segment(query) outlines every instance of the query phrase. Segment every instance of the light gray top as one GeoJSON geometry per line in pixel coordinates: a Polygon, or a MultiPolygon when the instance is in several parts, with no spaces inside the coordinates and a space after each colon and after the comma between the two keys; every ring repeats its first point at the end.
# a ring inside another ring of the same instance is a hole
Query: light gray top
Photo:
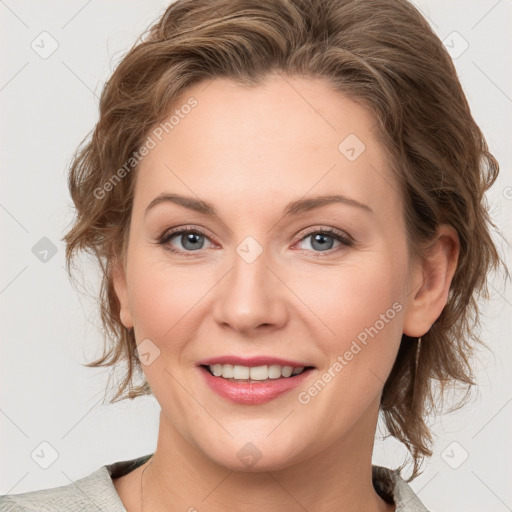
{"type": "MultiPolygon", "coordinates": [[[[105,465],[89,475],[70,484],[58,487],[27,492],[19,494],[0,495],[0,512],[127,512],[113,484],[112,479],[125,475],[146,462],[154,454],[149,454],[138,458],[105,465]]],[[[382,467],[373,466],[373,479],[376,490],[385,499],[391,493],[396,506],[396,512],[428,512],[410,486],[405,482],[397,471],[382,467]]]]}

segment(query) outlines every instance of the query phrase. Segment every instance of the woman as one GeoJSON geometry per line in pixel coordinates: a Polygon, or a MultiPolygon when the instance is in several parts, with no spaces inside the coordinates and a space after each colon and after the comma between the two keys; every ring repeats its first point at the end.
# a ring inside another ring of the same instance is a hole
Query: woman
{"type": "Polygon", "coordinates": [[[96,254],[104,275],[101,293],[103,322],[111,343],[103,357],[89,366],[127,364],[127,373],[113,400],[153,393],[162,408],[156,453],[106,466],[71,485],[0,498],[1,510],[28,510],[31,503],[49,510],[89,509],[138,511],[183,510],[326,510],[426,511],[399,471],[371,465],[377,420],[380,412],[390,433],[409,448],[413,464],[412,480],[420,471],[421,460],[432,453],[427,414],[435,404],[432,389],[457,383],[470,386],[473,378],[469,359],[477,339],[472,320],[478,309],[476,298],[485,288],[490,271],[502,263],[490,235],[491,222],[482,196],[497,178],[498,166],[473,118],[448,53],[417,10],[404,0],[313,0],[215,1],[177,0],[123,59],[102,91],[99,122],[73,162],[68,182],[78,215],[66,237],[68,266],[79,249],[96,254]],[[131,381],[142,370],[145,384],[134,388],[131,381]]]}

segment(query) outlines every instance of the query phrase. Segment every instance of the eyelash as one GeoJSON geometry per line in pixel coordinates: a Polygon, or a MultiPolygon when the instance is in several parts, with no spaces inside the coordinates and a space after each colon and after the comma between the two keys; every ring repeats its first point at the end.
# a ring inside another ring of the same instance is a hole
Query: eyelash
{"type": "MultiPolygon", "coordinates": [[[[354,241],[340,232],[332,228],[323,228],[313,230],[300,234],[299,242],[312,235],[317,234],[327,235],[340,242],[342,246],[324,251],[311,251],[315,256],[313,257],[322,257],[322,254],[330,255],[343,247],[351,247],[354,245],[354,241]]],[[[208,235],[200,229],[189,227],[181,227],[167,232],[160,237],[157,243],[173,253],[190,257],[196,256],[201,251],[184,251],[175,249],[171,245],[167,245],[170,240],[176,236],[191,233],[203,236],[209,239],[208,235]]],[[[306,249],[302,249],[305,251],[310,251],[306,249]]]]}

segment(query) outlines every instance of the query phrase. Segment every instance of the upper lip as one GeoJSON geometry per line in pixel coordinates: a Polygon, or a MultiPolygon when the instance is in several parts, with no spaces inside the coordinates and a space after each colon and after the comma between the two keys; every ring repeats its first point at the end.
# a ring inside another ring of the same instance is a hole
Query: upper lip
{"type": "Polygon", "coordinates": [[[228,364],[252,367],[270,365],[290,366],[295,368],[302,367],[313,366],[308,363],[262,355],[260,356],[244,357],[229,355],[213,357],[197,362],[198,366],[218,364],[228,364]]]}

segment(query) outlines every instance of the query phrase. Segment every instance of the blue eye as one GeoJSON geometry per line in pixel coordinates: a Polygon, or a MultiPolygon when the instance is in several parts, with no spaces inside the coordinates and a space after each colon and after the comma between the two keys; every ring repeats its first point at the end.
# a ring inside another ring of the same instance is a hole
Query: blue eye
{"type": "MultiPolygon", "coordinates": [[[[209,243],[211,248],[212,243],[206,233],[199,229],[184,227],[169,231],[159,239],[158,244],[162,245],[168,250],[174,253],[186,256],[193,256],[205,247],[205,242],[209,243]],[[175,247],[174,239],[182,247],[175,247]]],[[[345,236],[340,232],[332,228],[322,229],[318,229],[302,235],[298,242],[302,242],[311,239],[309,248],[302,249],[315,253],[334,252],[341,246],[349,247],[353,245],[353,240],[345,236]],[[337,241],[339,247],[332,248],[337,241]]]]}
{"type": "MultiPolygon", "coordinates": [[[[328,229],[319,229],[303,236],[302,241],[311,239],[310,246],[314,252],[323,252],[330,251],[335,243],[336,242],[343,246],[351,246],[352,242],[350,239],[344,236],[336,230],[330,228],[328,229]]],[[[310,250],[309,248],[305,250],[310,250]]]]}
{"type": "Polygon", "coordinates": [[[197,250],[203,249],[206,240],[208,240],[206,234],[199,230],[181,229],[176,231],[172,231],[163,236],[159,243],[163,245],[169,245],[169,250],[179,253],[199,251],[197,250]],[[174,249],[170,243],[172,239],[177,239],[181,245],[182,248],[174,249]]]}

